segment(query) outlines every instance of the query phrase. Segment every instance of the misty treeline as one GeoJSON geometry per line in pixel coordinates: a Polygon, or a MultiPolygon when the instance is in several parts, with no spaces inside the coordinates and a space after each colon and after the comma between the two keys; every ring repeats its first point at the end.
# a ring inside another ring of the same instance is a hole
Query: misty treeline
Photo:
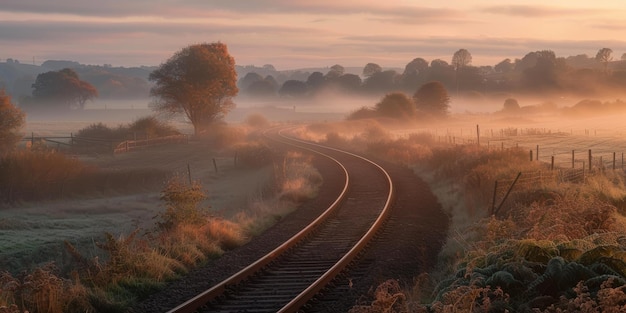
{"type": "MultiPolygon", "coordinates": [[[[302,98],[313,97],[327,91],[349,94],[380,96],[395,90],[412,94],[422,85],[431,81],[440,81],[452,95],[475,96],[497,93],[517,95],[571,95],[583,97],[608,96],[612,94],[626,91],[626,53],[618,59],[610,48],[600,48],[594,57],[584,54],[565,57],[557,56],[552,50],[531,51],[521,58],[503,60],[495,65],[483,66],[472,66],[472,53],[465,49],[458,49],[449,60],[440,59],[428,60],[418,57],[411,60],[402,68],[388,68],[384,64],[368,63],[361,68],[346,67],[337,64],[328,68],[288,70],[279,71],[271,64],[260,66],[236,66],[240,96],[267,99],[283,97],[292,98],[302,98]]],[[[33,86],[41,74],[71,69],[80,80],[93,86],[99,100],[122,100],[149,99],[151,84],[147,78],[158,66],[124,67],[115,67],[109,64],[99,65],[87,65],[71,61],[49,60],[39,65],[30,64],[9,58],[0,63],[0,85],[19,107],[23,107],[36,100],[33,86]]],[[[71,107],[78,108],[82,107],[80,102],[74,102],[71,107]]]]}
{"type": "Polygon", "coordinates": [[[619,60],[614,60],[611,48],[601,48],[595,56],[589,56],[584,54],[566,57],[559,57],[551,50],[532,51],[519,59],[505,59],[492,66],[472,66],[472,53],[465,49],[461,49],[455,52],[449,62],[442,59],[428,60],[418,57],[407,63],[404,69],[386,69],[377,63],[368,63],[361,70],[349,72],[341,65],[337,64],[323,71],[308,72],[300,70],[278,72],[270,65],[259,67],[247,67],[240,71],[239,86],[241,95],[253,97],[280,97],[302,98],[311,97],[330,90],[348,94],[367,94],[380,95],[395,91],[400,91],[412,94],[422,85],[431,81],[440,81],[452,95],[478,96],[491,93],[547,95],[605,96],[613,93],[626,91],[626,54],[619,60]]]}

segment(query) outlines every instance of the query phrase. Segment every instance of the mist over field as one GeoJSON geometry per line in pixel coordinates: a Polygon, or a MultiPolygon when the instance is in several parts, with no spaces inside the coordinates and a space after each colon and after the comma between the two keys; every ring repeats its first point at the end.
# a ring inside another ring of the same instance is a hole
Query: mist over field
{"type": "MultiPolygon", "coordinates": [[[[421,259],[406,265],[423,273],[394,290],[370,286],[377,294],[361,295],[355,312],[373,313],[388,300],[388,313],[418,308],[430,312],[531,312],[517,308],[534,305],[533,312],[578,311],[584,308],[626,310],[626,97],[626,42],[619,40],[626,9],[601,0],[591,8],[581,1],[570,1],[567,6],[533,1],[515,5],[486,0],[471,3],[457,0],[443,8],[437,1],[390,3],[371,1],[290,1],[162,3],[147,11],[133,2],[77,6],[69,1],[35,6],[29,1],[9,1],[0,10],[0,41],[6,49],[0,57],[0,312],[123,312],[173,281],[241,246],[317,198],[328,176],[320,175],[318,160],[305,152],[276,147],[266,134],[279,128],[295,138],[370,157],[424,184],[400,190],[412,196],[434,193],[449,224],[434,226],[447,230],[447,239],[434,242],[440,254],[415,256],[437,260],[434,268],[420,268],[428,263],[421,259]],[[41,296],[28,279],[39,280],[59,292],[41,296]]],[[[414,210],[409,202],[398,210],[414,210]]]]}

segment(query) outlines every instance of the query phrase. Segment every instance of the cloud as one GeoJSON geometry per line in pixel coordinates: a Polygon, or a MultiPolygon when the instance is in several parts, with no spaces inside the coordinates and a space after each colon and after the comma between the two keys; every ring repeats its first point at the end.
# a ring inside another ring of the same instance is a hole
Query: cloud
{"type": "Polygon", "coordinates": [[[483,8],[482,11],[487,13],[503,15],[516,16],[531,18],[554,17],[559,17],[575,15],[586,16],[599,13],[604,13],[607,11],[593,8],[568,8],[552,6],[542,6],[520,5],[500,5],[496,6],[492,6],[483,8]]]}

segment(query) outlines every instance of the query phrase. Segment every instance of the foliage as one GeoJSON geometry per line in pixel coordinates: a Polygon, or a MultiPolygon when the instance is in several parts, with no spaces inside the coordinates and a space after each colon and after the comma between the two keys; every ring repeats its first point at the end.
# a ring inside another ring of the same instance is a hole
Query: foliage
{"type": "Polygon", "coordinates": [[[230,148],[235,153],[237,165],[252,168],[257,167],[261,167],[272,163],[272,152],[269,147],[265,144],[261,142],[248,142],[237,144],[230,148]]]}
{"type": "Polygon", "coordinates": [[[298,80],[286,80],[281,87],[278,92],[281,96],[296,97],[301,97],[307,94],[308,88],[306,83],[298,80]]]}
{"type": "Polygon", "coordinates": [[[99,152],[103,153],[111,151],[111,146],[127,140],[138,140],[168,136],[181,134],[175,127],[153,116],[147,116],[139,118],[133,122],[125,125],[120,125],[116,128],[112,128],[100,122],[92,124],[79,130],[74,139],[74,148],[78,148],[80,151],[99,152]]]}
{"type": "Polygon", "coordinates": [[[403,93],[396,92],[390,93],[384,96],[382,100],[375,105],[375,109],[378,115],[385,117],[398,118],[405,118],[414,117],[416,114],[416,108],[414,102],[407,96],[403,93]]]}
{"type": "Polygon", "coordinates": [[[503,108],[503,110],[509,112],[514,111],[512,112],[519,110],[520,108],[519,104],[517,100],[513,98],[507,98],[504,103],[503,108]]]}
{"type": "Polygon", "coordinates": [[[51,313],[74,312],[94,312],[88,301],[88,295],[87,291],[79,282],[59,277],[56,269],[53,264],[47,264],[34,270],[30,273],[24,272],[14,277],[9,272],[0,272],[0,312],[46,312],[51,313]]]}
{"type": "Polygon", "coordinates": [[[63,154],[55,151],[20,150],[8,153],[0,157],[0,203],[13,203],[22,200],[33,200],[47,197],[50,193],[58,191],[58,186],[71,179],[75,179],[83,175],[93,171],[93,170],[76,159],[70,158],[63,154]]]}
{"type": "Polygon", "coordinates": [[[25,116],[23,112],[12,104],[10,96],[6,94],[4,89],[0,89],[0,155],[1,155],[13,149],[20,140],[22,136],[19,132],[25,122],[25,116]]]}
{"type": "Polygon", "coordinates": [[[207,196],[199,182],[195,181],[190,184],[186,183],[183,177],[179,176],[175,176],[169,180],[161,194],[161,199],[166,205],[166,211],[159,215],[160,220],[157,225],[164,229],[170,229],[185,224],[199,224],[203,222],[206,214],[198,205],[207,198],[207,196]]]}
{"type": "Polygon", "coordinates": [[[38,75],[33,86],[33,104],[38,106],[32,108],[41,109],[44,104],[50,107],[47,109],[59,109],[63,110],[78,109],[84,109],[85,102],[98,96],[98,92],[95,87],[86,81],[82,81],[74,70],[67,68],[57,71],[50,71],[38,75]]]}
{"type": "Polygon", "coordinates": [[[301,154],[291,152],[284,157],[283,162],[275,171],[281,174],[276,174],[279,191],[278,195],[279,199],[290,201],[294,203],[301,203],[306,200],[314,198],[322,183],[323,179],[319,172],[312,166],[310,157],[305,156],[301,154]]]}
{"type": "Polygon", "coordinates": [[[382,67],[379,65],[375,63],[367,63],[363,69],[362,73],[364,77],[369,77],[375,74],[375,73],[382,72],[382,67]]]}
{"type": "Polygon", "coordinates": [[[255,113],[248,115],[245,120],[246,125],[253,128],[258,129],[262,129],[266,128],[270,126],[270,121],[263,115],[259,113],[255,113]]]}
{"type": "Polygon", "coordinates": [[[460,49],[454,53],[452,60],[451,65],[457,70],[466,66],[470,65],[472,60],[472,57],[469,51],[465,49],[460,49]]]}
{"type": "Polygon", "coordinates": [[[151,90],[151,95],[158,98],[153,107],[158,111],[170,113],[184,113],[187,118],[193,126],[195,135],[205,132],[207,126],[220,119],[234,107],[232,99],[238,92],[234,58],[229,53],[225,44],[219,42],[210,44],[206,43],[191,45],[177,52],[150,75],[148,79],[156,83],[151,90]]]}
{"type": "Polygon", "coordinates": [[[446,117],[448,114],[450,98],[444,85],[436,80],[422,85],[415,93],[413,97],[418,111],[424,114],[439,118],[446,117]]]}
{"type": "Polygon", "coordinates": [[[360,107],[362,108],[356,110],[352,112],[348,115],[347,120],[351,120],[368,119],[377,117],[377,113],[373,108],[365,107],[360,107]]]}
{"type": "MultiPolygon", "coordinates": [[[[174,135],[179,135],[180,133],[175,127],[163,121],[158,119],[154,116],[146,116],[137,119],[128,125],[126,130],[125,131],[127,135],[132,133],[136,135],[137,133],[146,139],[151,138],[162,137],[174,135]]],[[[123,131],[127,127],[120,127],[123,131]]]]}

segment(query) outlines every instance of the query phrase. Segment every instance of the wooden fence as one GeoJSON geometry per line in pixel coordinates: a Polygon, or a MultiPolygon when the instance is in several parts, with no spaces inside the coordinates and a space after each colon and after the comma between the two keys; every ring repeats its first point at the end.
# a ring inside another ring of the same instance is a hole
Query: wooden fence
{"type": "Polygon", "coordinates": [[[188,142],[188,136],[184,135],[174,135],[172,136],[168,136],[142,140],[128,140],[120,143],[113,149],[113,153],[115,154],[133,151],[147,148],[153,146],[168,144],[179,143],[184,143],[188,142]]]}
{"type": "Polygon", "coordinates": [[[22,138],[28,148],[33,147],[37,142],[42,142],[46,145],[60,150],[69,150],[72,152],[103,152],[116,154],[133,151],[159,145],[178,143],[184,143],[188,142],[188,135],[177,135],[137,140],[127,140],[123,141],[98,138],[94,138],[70,135],[71,136],[36,136],[33,132],[30,136],[22,138]]]}

